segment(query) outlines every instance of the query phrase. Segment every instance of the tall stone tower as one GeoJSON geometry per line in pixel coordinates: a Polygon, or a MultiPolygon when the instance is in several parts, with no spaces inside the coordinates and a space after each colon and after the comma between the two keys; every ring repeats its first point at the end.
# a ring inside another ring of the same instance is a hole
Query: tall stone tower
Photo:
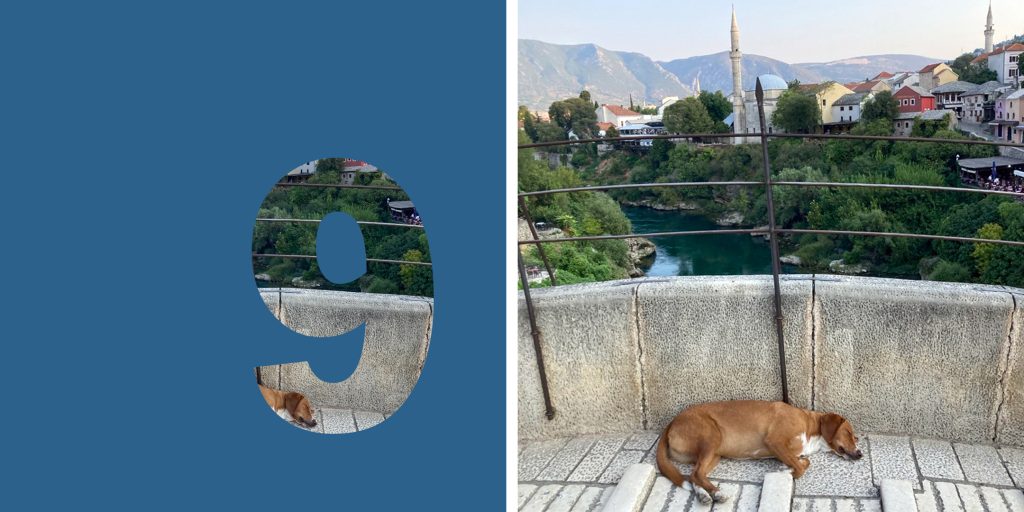
{"type": "MultiPolygon", "coordinates": [[[[747,132],[741,72],[741,53],[739,47],[739,39],[740,33],[735,13],[735,8],[733,7],[732,12],[731,35],[731,46],[730,57],[732,66],[733,88],[732,102],[733,104],[733,114],[734,133],[745,133],[747,132]]],[[[738,138],[733,138],[735,144],[742,141],[738,138]]]]}
{"type": "Polygon", "coordinates": [[[984,50],[987,54],[993,51],[993,35],[994,37],[993,18],[991,4],[991,0],[990,1],[987,17],[986,28],[984,32],[985,38],[985,46],[984,50]]]}

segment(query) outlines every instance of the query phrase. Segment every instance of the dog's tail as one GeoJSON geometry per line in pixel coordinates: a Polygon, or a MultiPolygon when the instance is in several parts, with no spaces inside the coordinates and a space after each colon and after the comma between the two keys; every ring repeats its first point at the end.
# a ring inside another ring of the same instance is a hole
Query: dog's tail
{"type": "Polygon", "coordinates": [[[668,433],[672,425],[671,421],[664,431],[659,440],[656,452],[657,465],[661,473],[671,481],[675,485],[681,487],[687,479],[670,460],[669,456],[668,433]]]}

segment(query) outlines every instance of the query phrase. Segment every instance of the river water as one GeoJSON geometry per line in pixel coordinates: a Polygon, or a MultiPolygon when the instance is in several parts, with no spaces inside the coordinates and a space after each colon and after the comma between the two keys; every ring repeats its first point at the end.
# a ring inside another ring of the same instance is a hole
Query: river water
{"type": "MultiPolygon", "coordinates": [[[[764,238],[751,236],[747,234],[731,234],[727,235],[703,235],[649,238],[656,246],[656,257],[650,269],[645,270],[646,276],[731,275],[771,274],[770,246],[764,238]]],[[[701,216],[680,211],[661,211],[648,208],[623,206],[622,210],[632,223],[634,233],[726,229],[701,216]]],[[[797,266],[782,265],[783,273],[799,273],[797,266]]]]}

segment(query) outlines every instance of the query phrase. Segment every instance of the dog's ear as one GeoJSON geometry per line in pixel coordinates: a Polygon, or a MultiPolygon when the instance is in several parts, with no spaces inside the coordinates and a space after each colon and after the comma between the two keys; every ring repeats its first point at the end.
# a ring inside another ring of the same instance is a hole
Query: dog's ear
{"type": "Polygon", "coordinates": [[[819,426],[822,435],[827,442],[831,443],[833,440],[838,430],[846,419],[839,415],[834,413],[829,413],[821,418],[819,426]]]}

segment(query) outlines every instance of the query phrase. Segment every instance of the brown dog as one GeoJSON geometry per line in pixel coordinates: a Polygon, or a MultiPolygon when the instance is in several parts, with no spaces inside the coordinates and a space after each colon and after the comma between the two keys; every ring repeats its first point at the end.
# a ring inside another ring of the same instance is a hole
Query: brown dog
{"type": "Polygon", "coordinates": [[[689,407],[678,414],[666,428],[658,443],[657,460],[659,471],[679,487],[688,479],[702,502],[724,501],[729,498],[708,480],[708,475],[717,465],[721,457],[741,459],[777,458],[792,469],[793,478],[800,478],[811,463],[803,457],[824,449],[830,449],[840,455],[856,460],[863,456],[857,445],[858,439],[848,421],[838,414],[810,411],[779,402],[740,400],[709,403],[689,407]],[[692,474],[685,478],[670,460],[670,456],[681,462],[694,464],[692,474]]]}
{"type": "Polygon", "coordinates": [[[289,392],[277,390],[259,384],[260,391],[268,404],[281,418],[291,422],[299,426],[307,428],[315,427],[317,424],[313,416],[313,410],[307,398],[299,392],[289,392]]]}

